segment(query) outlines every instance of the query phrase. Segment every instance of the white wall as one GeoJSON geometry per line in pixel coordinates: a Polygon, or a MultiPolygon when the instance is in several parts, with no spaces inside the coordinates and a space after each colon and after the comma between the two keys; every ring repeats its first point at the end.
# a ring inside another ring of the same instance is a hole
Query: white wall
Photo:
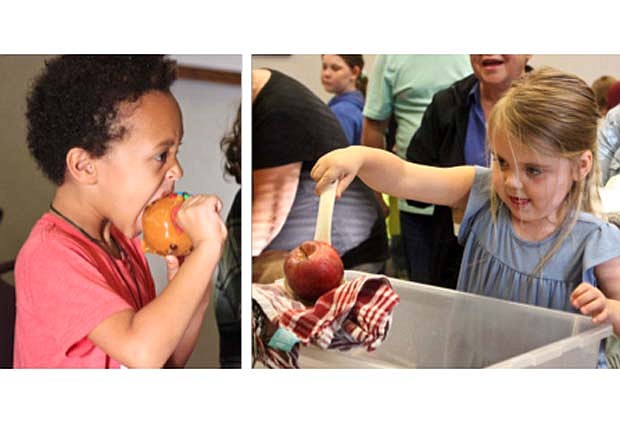
{"type": "Polygon", "coordinates": [[[17,253],[33,225],[43,212],[47,210],[53,196],[54,188],[37,169],[29,153],[26,143],[26,123],[25,118],[26,96],[31,81],[42,67],[45,57],[41,56],[0,56],[0,145],[2,152],[0,159],[0,206],[4,211],[4,218],[0,224],[0,262],[15,259],[17,253]]]}

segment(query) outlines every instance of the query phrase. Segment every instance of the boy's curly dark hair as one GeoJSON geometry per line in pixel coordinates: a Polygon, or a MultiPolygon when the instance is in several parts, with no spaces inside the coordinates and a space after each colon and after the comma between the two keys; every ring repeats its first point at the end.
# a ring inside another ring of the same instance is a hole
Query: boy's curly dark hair
{"type": "Polygon", "coordinates": [[[236,117],[231,130],[227,135],[223,137],[220,143],[220,146],[226,157],[225,167],[226,173],[234,177],[237,183],[241,185],[241,106],[239,106],[236,117]]]}
{"type": "Polygon", "coordinates": [[[145,93],[152,90],[168,91],[176,76],[176,62],[161,55],[67,55],[58,57],[46,62],[45,68],[35,81],[27,101],[28,146],[39,167],[48,178],[58,186],[64,182],[66,166],[66,155],[72,147],[81,147],[96,157],[104,156],[110,142],[122,138],[126,130],[117,124],[120,102],[134,102],[145,93]]]}

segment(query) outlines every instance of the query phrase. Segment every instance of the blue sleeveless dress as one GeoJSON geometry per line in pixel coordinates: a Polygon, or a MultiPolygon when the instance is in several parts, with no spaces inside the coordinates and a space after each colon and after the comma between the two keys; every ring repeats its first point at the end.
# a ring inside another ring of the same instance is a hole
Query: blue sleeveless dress
{"type": "Polygon", "coordinates": [[[476,166],[475,177],[458,237],[460,243],[465,247],[457,287],[461,291],[572,312],[579,312],[570,305],[570,294],[582,281],[597,286],[594,267],[620,255],[620,230],[615,226],[587,213],[581,213],[572,231],[534,279],[531,275],[538,263],[554,245],[559,235],[559,231],[540,241],[528,241],[518,238],[512,227],[509,209],[503,205],[499,209],[497,223],[493,222],[490,209],[490,195],[491,169],[476,166]]]}

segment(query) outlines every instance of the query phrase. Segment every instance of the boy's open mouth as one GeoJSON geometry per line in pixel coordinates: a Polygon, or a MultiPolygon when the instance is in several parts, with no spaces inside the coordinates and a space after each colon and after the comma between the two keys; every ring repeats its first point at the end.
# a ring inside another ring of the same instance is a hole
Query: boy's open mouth
{"type": "Polygon", "coordinates": [[[142,219],[145,209],[154,202],[172,193],[174,193],[174,185],[173,187],[168,190],[167,190],[160,192],[156,192],[147,202],[142,208],[139,213],[137,219],[137,221],[140,227],[141,230],[142,226],[142,219]]]}

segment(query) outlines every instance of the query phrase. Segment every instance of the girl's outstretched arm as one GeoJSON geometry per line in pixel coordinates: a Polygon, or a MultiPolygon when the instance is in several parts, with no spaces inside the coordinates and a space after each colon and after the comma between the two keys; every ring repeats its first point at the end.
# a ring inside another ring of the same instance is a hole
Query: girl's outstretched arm
{"type": "Polygon", "coordinates": [[[325,187],[336,179],[340,180],[336,195],[340,197],[344,191],[357,175],[372,189],[400,198],[420,201],[428,203],[456,208],[464,208],[474,179],[474,168],[470,166],[462,166],[447,168],[441,168],[422,165],[406,162],[394,154],[384,150],[365,147],[354,146],[330,152],[319,159],[313,168],[311,174],[314,180],[317,181],[316,191],[319,195],[325,187]]]}

